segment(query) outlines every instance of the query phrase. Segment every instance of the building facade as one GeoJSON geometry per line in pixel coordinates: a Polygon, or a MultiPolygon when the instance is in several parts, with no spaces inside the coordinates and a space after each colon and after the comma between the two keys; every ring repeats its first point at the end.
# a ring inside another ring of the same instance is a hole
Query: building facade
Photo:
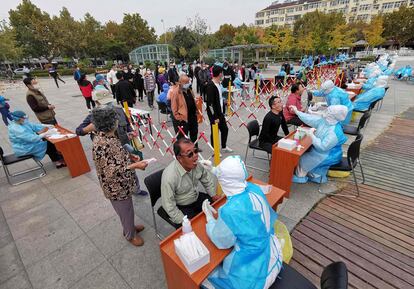
{"type": "Polygon", "coordinates": [[[143,63],[146,61],[156,62],[154,61],[163,62],[169,62],[170,58],[168,45],[166,44],[155,44],[151,45],[147,45],[139,47],[130,52],[129,55],[130,61],[136,64],[143,63]]]}
{"type": "Polygon", "coordinates": [[[358,20],[369,21],[371,17],[381,13],[388,13],[399,9],[401,5],[414,6],[414,0],[298,0],[283,3],[277,2],[273,2],[270,6],[256,13],[255,18],[255,25],[262,27],[268,27],[272,25],[286,25],[293,27],[294,22],[308,12],[313,12],[317,10],[326,13],[339,12],[343,13],[349,23],[358,20]]]}

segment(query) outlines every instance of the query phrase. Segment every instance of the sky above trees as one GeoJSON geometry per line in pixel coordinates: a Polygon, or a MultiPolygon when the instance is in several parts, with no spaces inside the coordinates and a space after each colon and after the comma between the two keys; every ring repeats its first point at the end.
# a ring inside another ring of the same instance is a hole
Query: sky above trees
{"type": "MultiPolygon", "coordinates": [[[[255,13],[271,4],[272,0],[246,0],[230,1],[213,0],[205,1],[183,0],[176,1],[166,0],[149,1],[145,0],[89,0],[85,1],[79,0],[33,0],[32,2],[42,10],[52,15],[58,15],[62,7],[66,7],[75,19],[80,20],[88,11],[97,20],[104,23],[110,20],[120,23],[122,21],[124,13],[138,13],[148,22],[149,26],[153,27],[158,35],[162,34],[164,31],[161,19],[164,19],[165,29],[167,30],[178,25],[185,25],[187,18],[190,18],[197,14],[206,19],[211,32],[215,32],[221,24],[227,23],[235,25],[248,24],[254,23],[255,13]]],[[[22,1],[18,0],[3,0],[0,6],[0,20],[8,18],[8,11],[15,8],[22,1]]]]}

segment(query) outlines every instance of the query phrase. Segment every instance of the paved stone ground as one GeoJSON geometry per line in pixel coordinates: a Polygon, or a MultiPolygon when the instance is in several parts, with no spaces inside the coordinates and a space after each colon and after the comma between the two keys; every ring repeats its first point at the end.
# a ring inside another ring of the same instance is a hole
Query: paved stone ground
{"type": "MultiPolygon", "coordinates": [[[[17,186],[9,186],[2,170],[0,175],[0,288],[40,288],[165,288],[165,281],[157,241],[153,227],[149,197],[133,197],[137,221],[145,224],[146,228],[142,235],[146,243],[142,248],[135,248],[123,239],[119,222],[110,204],[102,195],[91,158],[91,140],[87,137],[82,137],[82,143],[92,168],[91,172],[74,179],[70,178],[67,169],[56,170],[46,156],[44,163],[47,171],[47,177],[17,186]]],[[[85,104],[75,83],[71,77],[66,77],[67,83],[57,89],[51,79],[41,79],[40,83],[46,95],[52,103],[56,105],[57,119],[65,128],[74,129],[87,114],[85,104]]],[[[374,114],[365,133],[366,139],[364,144],[369,143],[387,127],[394,116],[414,105],[413,86],[405,83],[390,81],[390,88],[381,111],[374,114]]],[[[290,199],[285,201],[279,208],[280,217],[291,230],[322,197],[317,191],[317,186],[312,184],[293,185],[290,199]]],[[[21,109],[27,112],[32,120],[36,119],[25,101],[25,88],[20,84],[16,84],[5,92],[6,97],[10,98],[12,109],[21,109]]],[[[162,158],[158,152],[151,151],[147,148],[143,151],[146,157],[156,157],[158,162],[150,165],[145,172],[137,172],[141,181],[149,174],[166,166],[173,159],[169,157],[162,158]]],[[[235,132],[230,130],[229,145],[238,154],[244,155],[247,139],[247,131],[242,128],[235,132]]],[[[0,144],[6,153],[11,152],[5,127],[0,124],[0,144]]],[[[157,217],[160,231],[165,235],[172,231],[169,225],[157,217]]],[[[342,184],[332,181],[323,187],[324,191],[334,191],[342,184]]],[[[267,162],[249,157],[249,163],[267,169],[267,162]]],[[[268,173],[251,172],[255,177],[266,181],[268,173]]],[[[405,58],[399,61],[397,66],[413,63],[414,59],[405,58]]],[[[15,165],[14,170],[26,169],[31,163],[15,165]]],[[[204,124],[199,130],[209,133],[209,129],[204,124]]],[[[203,145],[205,157],[209,154],[208,149],[203,145]]],[[[152,117],[157,120],[156,111],[152,111],[152,117]]],[[[139,103],[140,107],[146,109],[147,105],[139,103]]]]}

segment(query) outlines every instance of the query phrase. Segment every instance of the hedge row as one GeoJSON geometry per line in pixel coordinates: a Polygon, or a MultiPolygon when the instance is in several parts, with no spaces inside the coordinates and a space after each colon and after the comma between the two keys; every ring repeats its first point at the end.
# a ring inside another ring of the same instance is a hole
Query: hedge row
{"type": "MultiPolygon", "coordinates": [[[[35,70],[31,72],[31,75],[38,77],[45,77],[49,76],[49,74],[47,70],[35,70]]],[[[60,75],[65,76],[69,75],[73,75],[73,69],[59,69],[58,71],[60,75]]],[[[95,68],[84,68],[80,70],[83,71],[81,72],[88,74],[94,74],[96,70],[95,68]]]]}

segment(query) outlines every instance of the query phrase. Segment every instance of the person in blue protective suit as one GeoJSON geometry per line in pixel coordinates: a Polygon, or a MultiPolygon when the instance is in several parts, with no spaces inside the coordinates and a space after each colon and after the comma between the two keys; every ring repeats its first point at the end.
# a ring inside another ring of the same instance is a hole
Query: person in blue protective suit
{"type": "Polygon", "coordinates": [[[286,75],[285,68],[282,66],[278,74],[278,76],[282,76],[285,77],[286,75]]]}
{"type": "Polygon", "coordinates": [[[51,159],[55,164],[57,168],[65,167],[66,164],[63,158],[58,152],[52,143],[43,140],[47,133],[49,127],[54,127],[50,125],[37,124],[29,122],[26,114],[22,111],[15,111],[11,113],[13,120],[8,127],[8,133],[12,148],[16,156],[21,157],[19,156],[31,155],[38,161],[42,160],[47,153],[51,159]]]}
{"type": "Polygon", "coordinates": [[[167,96],[168,96],[168,94],[170,87],[168,83],[164,83],[162,86],[163,91],[162,92],[158,97],[158,101],[163,103],[167,105],[170,109],[170,105],[171,107],[170,101],[167,96]]]}
{"type": "Polygon", "coordinates": [[[312,140],[312,149],[301,156],[298,167],[297,167],[293,178],[293,182],[300,183],[305,183],[309,180],[318,183],[323,183],[327,182],[327,177],[326,177],[329,167],[340,162],[342,158],[342,146],[346,141],[347,139],[344,134],[340,122],[344,120],[347,114],[347,107],[340,105],[333,105],[328,107],[323,117],[322,116],[312,115],[300,112],[296,107],[292,107],[292,108],[301,120],[306,124],[316,129],[315,134],[311,129],[308,134],[312,140]]]}
{"type": "Polygon", "coordinates": [[[353,108],[353,104],[349,97],[349,94],[340,88],[335,86],[332,80],[327,80],[321,85],[321,89],[318,91],[314,91],[312,92],[314,96],[321,96],[325,97],[328,106],[335,105],[343,105],[347,107],[348,111],[346,118],[342,122],[342,124],[348,124],[351,120],[353,108]]]}
{"type": "Polygon", "coordinates": [[[356,110],[363,111],[368,110],[370,105],[374,102],[378,100],[383,98],[385,95],[385,88],[387,84],[387,76],[380,76],[376,81],[373,88],[363,92],[364,93],[359,94],[354,102],[354,109],[356,110]]]}
{"type": "Polygon", "coordinates": [[[274,224],[277,218],[277,214],[270,206],[264,194],[258,185],[247,182],[248,173],[240,156],[229,156],[221,162],[219,166],[212,170],[217,177],[223,191],[227,198],[226,202],[218,211],[218,219],[214,218],[213,214],[215,210],[209,205],[208,201],[203,203],[203,210],[207,218],[206,230],[207,234],[213,243],[220,249],[234,248],[230,254],[226,257],[221,265],[216,268],[202,284],[202,288],[253,289],[267,289],[272,285],[281,269],[283,260],[281,246],[274,232],[274,224]]]}

